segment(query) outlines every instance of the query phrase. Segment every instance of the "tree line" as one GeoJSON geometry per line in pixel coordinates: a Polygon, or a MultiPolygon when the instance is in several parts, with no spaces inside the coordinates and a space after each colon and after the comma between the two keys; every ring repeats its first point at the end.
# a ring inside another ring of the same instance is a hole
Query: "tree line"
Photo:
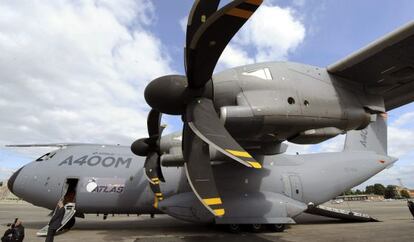
{"type": "Polygon", "coordinates": [[[343,195],[357,195],[372,194],[385,196],[383,197],[387,199],[410,198],[410,196],[409,192],[405,189],[403,189],[399,192],[396,185],[389,185],[385,186],[381,184],[377,183],[373,185],[366,186],[365,190],[355,189],[357,190],[352,190],[352,189],[344,193],[343,195]]]}

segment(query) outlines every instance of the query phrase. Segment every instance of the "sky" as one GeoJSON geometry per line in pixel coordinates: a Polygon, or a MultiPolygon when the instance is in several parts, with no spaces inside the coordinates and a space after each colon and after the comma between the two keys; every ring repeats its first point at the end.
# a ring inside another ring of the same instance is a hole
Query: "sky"
{"type": "MultiPolygon", "coordinates": [[[[183,73],[183,53],[186,20],[193,0],[168,1],[142,0],[80,0],[30,1],[16,0],[12,1],[0,1],[0,89],[0,179],[7,179],[13,171],[49,150],[44,148],[5,148],[5,144],[81,142],[129,145],[137,138],[146,136],[146,117],[149,110],[143,97],[144,88],[154,78],[168,74],[183,73]]],[[[370,0],[337,0],[265,0],[263,4],[229,44],[220,59],[215,72],[231,67],[257,62],[286,60],[324,67],[341,59],[387,33],[413,20],[414,1],[370,0]]],[[[396,184],[399,177],[407,187],[414,188],[414,123],[414,104],[409,104],[389,112],[389,155],[399,157],[399,161],[392,167],[380,173],[359,187],[378,182],[386,184],[396,184]]],[[[343,145],[344,135],[315,146],[302,146],[290,144],[289,153],[307,153],[340,151],[343,145]]],[[[181,130],[180,118],[168,116],[162,119],[168,125],[166,132],[181,130]]]]}

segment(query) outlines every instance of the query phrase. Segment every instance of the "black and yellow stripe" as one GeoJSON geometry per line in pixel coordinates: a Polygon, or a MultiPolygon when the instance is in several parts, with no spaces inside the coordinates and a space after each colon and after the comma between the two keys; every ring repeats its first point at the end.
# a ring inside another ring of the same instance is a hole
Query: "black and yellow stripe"
{"type": "Polygon", "coordinates": [[[159,201],[157,197],[155,195],[154,200],[153,207],[156,208],[158,208],[158,203],[159,201]]]}
{"type": "Polygon", "coordinates": [[[203,202],[207,204],[209,206],[214,205],[218,205],[222,204],[221,198],[217,197],[215,198],[211,198],[203,199],[203,202]]]}
{"type": "Polygon", "coordinates": [[[163,194],[160,192],[156,193],[155,192],[155,196],[161,200],[163,199],[163,194]]]}
{"type": "Polygon", "coordinates": [[[246,159],[242,159],[244,160],[248,163],[254,168],[258,169],[262,168],[261,164],[254,160],[253,158],[248,152],[244,151],[240,151],[228,149],[224,150],[228,152],[231,154],[240,158],[248,158],[245,160],[246,159]]]}
{"type": "Polygon", "coordinates": [[[241,18],[248,19],[250,18],[252,14],[253,14],[263,1],[264,0],[245,0],[244,2],[240,4],[236,7],[230,9],[225,13],[228,15],[241,18]]]}
{"type": "Polygon", "coordinates": [[[154,183],[152,184],[156,184],[156,185],[160,183],[160,182],[159,178],[155,177],[157,178],[151,178],[151,181],[154,183]]]}
{"type": "Polygon", "coordinates": [[[224,208],[222,208],[222,201],[220,197],[216,197],[214,198],[210,198],[202,199],[203,203],[206,205],[214,212],[215,216],[222,216],[226,213],[225,212],[224,208]]]}
{"type": "Polygon", "coordinates": [[[232,16],[246,19],[250,18],[250,17],[253,13],[253,12],[246,10],[238,8],[234,8],[230,9],[230,10],[226,12],[226,14],[232,16]]]}
{"type": "Polygon", "coordinates": [[[258,6],[262,4],[263,0],[245,0],[245,3],[247,3],[258,6]]]}
{"type": "Polygon", "coordinates": [[[225,214],[225,210],[222,208],[218,209],[213,209],[215,216],[223,216],[225,214]]]}

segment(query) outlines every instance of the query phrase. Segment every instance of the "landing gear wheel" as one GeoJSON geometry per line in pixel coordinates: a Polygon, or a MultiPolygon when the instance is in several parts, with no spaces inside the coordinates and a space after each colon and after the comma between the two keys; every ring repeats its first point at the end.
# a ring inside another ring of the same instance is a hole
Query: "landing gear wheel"
{"type": "Polygon", "coordinates": [[[249,230],[254,233],[258,233],[261,232],[263,227],[262,224],[253,224],[249,225],[249,230]]]}
{"type": "Polygon", "coordinates": [[[229,232],[234,233],[240,233],[241,229],[241,226],[238,224],[230,224],[226,227],[228,227],[229,232]]]}
{"type": "Polygon", "coordinates": [[[285,224],[271,224],[269,225],[268,226],[268,227],[271,231],[276,232],[283,232],[285,230],[286,226],[285,224]]]}

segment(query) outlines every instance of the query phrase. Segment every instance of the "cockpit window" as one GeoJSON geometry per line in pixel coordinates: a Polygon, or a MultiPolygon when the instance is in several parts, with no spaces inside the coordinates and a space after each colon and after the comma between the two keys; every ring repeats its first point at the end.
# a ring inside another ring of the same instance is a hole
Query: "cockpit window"
{"type": "Polygon", "coordinates": [[[248,76],[253,76],[266,80],[271,80],[273,79],[269,68],[261,68],[263,69],[251,70],[253,71],[244,72],[241,74],[248,76]]]}
{"type": "Polygon", "coordinates": [[[53,153],[49,152],[42,156],[37,159],[36,158],[36,162],[39,162],[47,160],[53,157],[56,153],[53,153]]]}

